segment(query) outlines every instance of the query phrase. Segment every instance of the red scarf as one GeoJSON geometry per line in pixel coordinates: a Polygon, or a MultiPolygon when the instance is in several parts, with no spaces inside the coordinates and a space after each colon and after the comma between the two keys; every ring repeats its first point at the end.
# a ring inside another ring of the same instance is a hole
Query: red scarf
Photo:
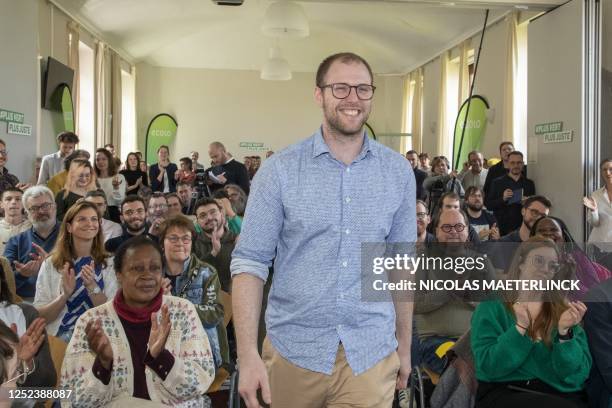
{"type": "Polygon", "coordinates": [[[116,294],[113,301],[113,305],[118,315],[123,319],[132,323],[143,323],[151,321],[151,314],[160,310],[163,298],[163,290],[160,291],[147,307],[139,308],[135,308],[125,303],[125,300],[121,288],[116,294]]]}

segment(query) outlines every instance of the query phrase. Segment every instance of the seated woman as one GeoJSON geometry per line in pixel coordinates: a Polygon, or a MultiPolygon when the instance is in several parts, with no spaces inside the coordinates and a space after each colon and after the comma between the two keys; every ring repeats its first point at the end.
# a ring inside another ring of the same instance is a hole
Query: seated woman
{"type": "Polygon", "coordinates": [[[57,193],[55,198],[57,211],[57,219],[61,222],[69,208],[73,205],[80,199],[84,197],[87,192],[96,190],[96,177],[93,168],[88,160],[80,159],[74,159],[71,164],[64,188],[57,193]]]}
{"type": "Polygon", "coordinates": [[[175,407],[203,407],[204,395],[214,378],[214,365],[208,339],[200,323],[196,309],[188,300],[171,296],[163,296],[162,284],[163,272],[163,259],[159,245],[142,235],[127,241],[119,247],[115,255],[116,276],[121,288],[112,301],[84,313],[78,320],[73,337],[68,346],[62,367],[61,387],[74,390],[70,400],[72,406],[96,408],[133,400],[134,407],[141,405],[147,400],[175,407]]]}
{"type": "Polygon", "coordinates": [[[209,339],[216,367],[229,366],[229,349],[226,330],[224,324],[224,312],[223,307],[219,302],[220,281],[216,270],[210,265],[197,258],[192,252],[192,241],[195,236],[194,226],[190,219],[182,215],[178,215],[167,220],[162,224],[159,238],[163,248],[166,266],[165,271],[164,288],[167,294],[184,298],[190,301],[196,306],[196,310],[209,339]]]}
{"type": "Polygon", "coordinates": [[[67,341],[71,338],[75,323],[80,315],[88,309],[102,304],[115,295],[117,288],[113,267],[113,260],[104,250],[103,235],[95,205],[89,202],[79,201],[69,209],[60,228],[59,235],[53,250],[41,266],[36,285],[34,305],[47,323],[48,332],[67,341]]]}
{"type": "MultiPolygon", "coordinates": [[[[569,302],[563,293],[553,291],[541,292],[531,291],[525,292],[505,291],[500,300],[485,301],[478,305],[472,317],[471,342],[478,382],[476,407],[567,408],[586,407],[584,388],[592,363],[585,333],[580,324],[587,307],[581,302],[569,302]]],[[[508,280],[551,280],[572,279],[574,272],[574,263],[563,263],[557,245],[549,239],[536,236],[521,244],[514,257],[507,276],[508,280]]]]}
{"type": "Polygon", "coordinates": [[[102,191],[104,191],[108,204],[107,208],[110,220],[117,223],[121,223],[119,207],[126,195],[127,182],[123,174],[119,174],[114,158],[108,150],[104,148],[100,148],[96,150],[94,170],[95,170],[97,181],[102,191]]]}
{"type": "Polygon", "coordinates": [[[540,218],[533,224],[530,234],[532,236],[539,235],[550,239],[556,242],[564,256],[569,257],[576,263],[576,276],[579,281],[580,293],[574,293],[571,295],[575,298],[585,294],[591,288],[603,281],[611,277],[611,272],[605,267],[589,259],[586,253],[577,245],[565,223],[561,219],[550,216],[545,216],[540,218]]]}
{"type": "Polygon", "coordinates": [[[12,273],[11,269],[6,271],[0,266],[0,320],[14,331],[19,340],[17,344],[17,356],[20,362],[19,370],[22,375],[17,383],[19,387],[54,387],[56,383],[56,376],[45,331],[45,320],[39,317],[38,313],[34,307],[25,303],[15,304],[13,295],[9,289],[5,276],[5,272],[12,273]]]}

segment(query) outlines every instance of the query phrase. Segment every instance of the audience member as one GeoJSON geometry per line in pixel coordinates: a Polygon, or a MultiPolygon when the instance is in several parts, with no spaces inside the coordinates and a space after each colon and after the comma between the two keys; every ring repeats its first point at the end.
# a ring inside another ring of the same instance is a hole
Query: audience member
{"type": "Polygon", "coordinates": [[[141,197],[134,195],[130,195],[125,198],[120,207],[123,232],[119,237],[112,238],[105,242],[105,250],[111,253],[115,253],[121,244],[133,237],[143,235],[148,235],[146,228],[146,209],[145,202],[141,197]]]}
{"type": "Polygon", "coordinates": [[[104,146],[105,149],[110,153],[111,153],[112,161],[114,162],[115,168],[116,168],[118,172],[121,168],[122,164],[121,160],[117,155],[116,149],[115,149],[114,145],[109,143],[104,146]]]}
{"type": "Polygon", "coordinates": [[[84,200],[90,202],[96,206],[104,239],[103,240],[104,243],[110,239],[121,236],[123,231],[121,225],[107,218],[107,211],[108,207],[105,193],[100,190],[94,190],[86,193],[84,200]]]}
{"type": "Polygon", "coordinates": [[[177,193],[181,200],[183,204],[182,213],[186,215],[194,215],[195,208],[195,204],[197,200],[194,196],[194,192],[192,187],[189,183],[179,182],[177,185],[177,193]]]}
{"type": "Polygon", "coordinates": [[[270,157],[274,154],[274,151],[270,150],[269,149],[266,153],[266,159],[270,157]]]}
{"type": "Polygon", "coordinates": [[[110,152],[106,149],[97,149],[95,159],[95,171],[100,188],[104,191],[108,204],[108,214],[111,221],[120,222],[120,217],[119,204],[122,202],[126,195],[127,182],[124,176],[119,173],[114,160],[110,152]]]}
{"type": "MultiPolygon", "coordinates": [[[[539,292],[505,291],[501,300],[492,300],[479,304],[472,318],[471,342],[478,384],[476,407],[512,408],[573,407],[586,407],[584,387],[592,362],[585,333],[580,324],[587,307],[582,302],[569,302],[564,293],[552,291],[539,292]]],[[[514,257],[507,276],[508,280],[527,280],[570,279],[573,275],[573,264],[563,262],[555,243],[548,239],[534,236],[521,245],[514,257]]]]}
{"type": "Polygon", "coordinates": [[[47,253],[54,248],[60,227],[56,217],[56,209],[52,192],[45,186],[38,185],[28,188],[23,195],[22,202],[32,226],[31,228],[9,239],[4,250],[4,255],[14,268],[16,288],[16,292],[23,300],[30,301],[34,298],[37,278],[41,265],[47,256],[47,253]]]}
{"type": "Polygon", "coordinates": [[[233,208],[227,192],[223,189],[224,190],[216,190],[214,194],[213,193],[213,198],[219,203],[222,208],[223,216],[225,224],[230,231],[239,236],[241,230],[242,224],[242,217],[238,216],[233,208]]]}
{"type": "Polygon", "coordinates": [[[147,222],[149,226],[148,233],[150,236],[159,237],[160,228],[162,224],[168,216],[168,203],[165,195],[159,192],[154,192],[148,201],[147,210],[147,222]]]}
{"type": "Polygon", "coordinates": [[[157,154],[158,156],[158,163],[151,165],[149,169],[149,180],[153,191],[156,192],[166,193],[171,192],[176,192],[176,183],[175,172],[178,170],[176,164],[170,162],[170,155],[168,146],[163,145],[158,148],[157,154]]]}
{"type": "Polygon", "coordinates": [[[548,215],[552,206],[550,200],[543,196],[535,195],[524,200],[521,211],[521,216],[522,220],[520,227],[504,236],[499,239],[499,242],[507,242],[520,243],[528,240],[530,235],[531,230],[534,224],[538,219],[548,215]]]}
{"type": "Polygon", "coordinates": [[[232,206],[234,210],[238,216],[243,217],[246,209],[247,201],[247,196],[245,192],[237,185],[233,184],[229,184],[224,187],[232,206]]]}
{"type": "Polygon", "coordinates": [[[416,182],[416,198],[419,200],[426,200],[426,192],[423,186],[423,182],[428,176],[427,172],[419,169],[419,161],[418,154],[415,150],[411,150],[406,153],[405,157],[410,163],[414,173],[416,182]]]}
{"type": "Polygon", "coordinates": [[[523,154],[517,151],[513,151],[507,155],[507,164],[510,171],[506,174],[493,180],[490,187],[490,191],[485,195],[485,202],[487,209],[493,211],[498,223],[499,230],[502,236],[511,232],[521,226],[521,203],[527,198],[536,194],[535,186],[532,180],[526,178],[523,174],[523,154]]]}
{"type": "Polygon", "coordinates": [[[477,186],[471,186],[467,188],[465,198],[466,211],[470,224],[477,232],[481,241],[494,240],[500,239],[499,229],[497,227],[497,221],[494,215],[484,208],[483,201],[484,201],[483,192],[481,188],[477,186]]]}
{"type": "Polygon", "coordinates": [[[74,151],[64,159],[64,170],[58,173],[54,176],[47,182],[47,186],[53,193],[55,195],[64,188],[72,161],[76,159],[80,159],[84,160],[89,161],[91,155],[87,151],[78,149],[74,151]]]}
{"type": "Polygon", "coordinates": [[[588,240],[595,248],[597,252],[597,260],[609,269],[612,269],[612,170],[612,158],[607,158],[602,161],[600,165],[601,176],[604,182],[604,186],[592,193],[591,197],[585,197],[583,200],[585,206],[588,210],[588,219],[592,227],[588,240]]]}
{"type": "Polygon", "coordinates": [[[4,217],[0,221],[0,254],[3,254],[7,243],[10,238],[23,232],[32,227],[32,225],[23,212],[23,202],[22,204],[23,191],[15,187],[11,187],[0,193],[0,207],[4,213],[4,217]]]}
{"type": "Polygon", "coordinates": [[[425,202],[421,200],[417,200],[416,205],[417,234],[417,242],[428,244],[435,241],[435,236],[427,231],[427,228],[430,222],[430,218],[427,206],[425,202]]]}
{"type": "Polygon", "coordinates": [[[198,162],[199,156],[199,152],[195,151],[191,151],[190,153],[190,157],[192,161],[192,169],[195,173],[198,170],[204,170],[205,166],[202,164],[198,162]]]}
{"type": "Polygon", "coordinates": [[[423,152],[419,154],[419,164],[420,162],[419,168],[424,171],[428,173],[431,171],[430,160],[428,153],[424,152],[423,152]]]}
{"type": "Polygon", "coordinates": [[[167,213],[167,218],[169,218],[182,214],[182,207],[183,209],[182,201],[177,193],[169,193],[165,195],[168,208],[167,213]]]}
{"type": "Polygon", "coordinates": [[[196,173],[192,169],[192,160],[188,157],[184,157],[180,159],[180,168],[175,174],[175,176],[177,183],[181,182],[185,182],[189,184],[193,185],[196,178],[196,173]]]}
{"type": "Polygon", "coordinates": [[[74,406],[144,406],[144,400],[151,400],[159,405],[193,407],[203,407],[205,401],[204,394],[214,379],[214,366],[208,339],[198,319],[196,309],[189,301],[175,297],[164,296],[161,287],[163,268],[162,254],[157,244],[143,237],[137,237],[121,246],[115,256],[116,279],[121,286],[113,300],[83,314],[76,324],[74,335],[68,346],[62,366],[61,388],[73,390],[69,402],[74,406]]]}
{"type": "Polygon", "coordinates": [[[440,198],[445,192],[455,192],[462,198],[464,194],[464,190],[459,180],[456,179],[457,175],[456,171],[449,172],[449,162],[447,158],[443,156],[437,156],[432,163],[432,175],[426,178],[423,184],[423,188],[427,191],[428,195],[429,205],[431,213],[435,214],[437,211],[440,198]]]}
{"type": "Polygon", "coordinates": [[[69,209],[61,226],[57,242],[46,260],[42,263],[36,285],[34,304],[46,322],[48,331],[53,335],[69,341],[72,335],[78,317],[88,309],[102,304],[113,297],[117,289],[117,283],[114,275],[113,260],[104,250],[103,237],[96,205],[81,200],[69,209]]]}
{"type": "Polygon", "coordinates": [[[28,184],[32,185],[36,185],[38,181],[39,176],[42,163],[42,157],[39,156],[34,159],[33,166],[33,172],[28,182],[28,184]]]}
{"type": "Polygon", "coordinates": [[[8,160],[8,152],[6,144],[4,140],[0,139],[0,194],[4,191],[10,188],[18,188],[22,190],[26,189],[29,185],[19,182],[18,178],[9,172],[7,168],[5,167],[8,160]]]}
{"type": "Polygon", "coordinates": [[[499,149],[501,160],[496,164],[489,168],[488,171],[483,188],[485,194],[485,198],[489,195],[492,181],[507,174],[509,170],[508,155],[514,151],[514,146],[511,142],[505,141],[500,144],[499,149]]]}
{"type": "Polygon", "coordinates": [[[463,187],[466,191],[470,187],[474,186],[482,189],[484,186],[488,172],[488,170],[483,167],[483,154],[477,151],[473,151],[468,154],[468,162],[464,166],[463,170],[459,173],[458,177],[461,181],[463,187]]]}
{"type": "MultiPolygon", "coordinates": [[[[20,387],[30,388],[35,387],[55,387],[57,379],[50,353],[49,345],[45,331],[45,322],[34,307],[26,303],[16,303],[14,298],[7,285],[6,275],[13,272],[5,270],[0,266],[0,321],[4,322],[19,338],[17,350],[18,358],[22,365],[22,372],[25,378],[18,382],[20,387]]],[[[29,400],[26,404],[18,406],[34,406],[34,400],[29,400]]],[[[22,400],[20,404],[26,402],[22,400]]]]}
{"type": "Polygon", "coordinates": [[[198,259],[192,252],[192,243],[195,236],[194,224],[187,217],[180,215],[167,219],[162,226],[160,236],[165,261],[164,280],[162,285],[166,291],[166,295],[178,296],[188,300],[195,305],[200,320],[208,336],[216,368],[225,365],[227,370],[229,363],[229,349],[226,330],[224,324],[224,310],[219,300],[220,283],[217,271],[210,265],[198,259]]]}
{"type": "Polygon", "coordinates": [[[230,157],[223,144],[219,142],[212,142],[209,147],[209,155],[214,166],[208,169],[206,173],[214,175],[207,179],[211,182],[210,187],[213,192],[218,189],[222,188],[226,184],[237,184],[249,195],[250,183],[246,167],[241,163],[230,157]]]}
{"type": "Polygon", "coordinates": [[[132,152],[127,155],[125,165],[125,169],[121,170],[120,172],[124,177],[126,181],[126,195],[137,194],[142,186],[149,186],[147,172],[142,170],[140,167],[140,161],[137,154],[132,152]]]}
{"type": "Polygon", "coordinates": [[[210,264],[217,270],[221,284],[221,288],[228,293],[231,292],[231,278],[230,271],[231,255],[236,243],[237,235],[226,228],[225,223],[222,206],[216,200],[208,198],[203,198],[196,203],[195,213],[198,224],[203,231],[197,235],[194,245],[193,251],[199,259],[210,264]]]}
{"type": "Polygon", "coordinates": [[[57,217],[59,221],[63,220],[65,214],[71,206],[75,204],[78,200],[84,197],[87,192],[97,190],[96,180],[96,176],[92,167],[89,161],[80,159],[74,159],[71,163],[69,171],[64,188],[57,193],[55,197],[55,201],[57,210],[57,217]]]}
{"type": "Polygon", "coordinates": [[[57,137],[57,141],[59,145],[59,151],[55,153],[44,156],[42,160],[40,173],[37,184],[45,184],[56,174],[64,170],[64,159],[74,151],[75,145],[79,143],[79,138],[75,133],[66,131],[61,133],[57,137]]]}

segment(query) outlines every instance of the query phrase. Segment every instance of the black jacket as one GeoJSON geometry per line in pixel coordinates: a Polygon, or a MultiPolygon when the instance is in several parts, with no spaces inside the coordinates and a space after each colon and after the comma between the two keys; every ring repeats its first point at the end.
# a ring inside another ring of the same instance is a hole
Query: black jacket
{"type": "MultiPolygon", "coordinates": [[[[149,180],[153,191],[156,192],[156,191],[163,192],[164,187],[163,178],[161,183],[157,178],[160,174],[160,170],[157,163],[150,166],[149,171],[149,180]]],[[[176,192],[176,186],[175,173],[178,169],[175,163],[169,163],[166,169],[166,175],[168,178],[169,184],[169,188],[170,192],[176,192]]]]}

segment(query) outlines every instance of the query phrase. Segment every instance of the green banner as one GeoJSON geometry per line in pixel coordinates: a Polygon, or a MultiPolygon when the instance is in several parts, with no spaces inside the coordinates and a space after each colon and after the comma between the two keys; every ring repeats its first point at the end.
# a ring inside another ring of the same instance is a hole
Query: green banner
{"type": "Polygon", "coordinates": [[[162,113],[155,116],[149,124],[146,135],[145,161],[150,165],[157,162],[157,151],[160,146],[165,145],[170,146],[176,137],[178,124],[174,118],[166,113],[162,113]]]}
{"type": "Polygon", "coordinates": [[[454,135],[452,163],[452,168],[457,169],[461,169],[463,163],[467,161],[468,154],[474,150],[480,150],[483,139],[486,131],[487,117],[487,112],[489,108],[488,102],[482,96],[474,95],[471,99],[466,129],[464,133],[463,130],[469,99],[464,102],[459,111],[455,125],[454,135]]]}
{"type": "Polygon", "coordinates": [[[75,125],[72,94],[69,87],[65,85],[61,85],[57,87],[52,96],[51,102],[54,110],[48,110],[51,116],[54,134],[58,134],[64,131],[68,131],[75,132],[75,125]]]}

